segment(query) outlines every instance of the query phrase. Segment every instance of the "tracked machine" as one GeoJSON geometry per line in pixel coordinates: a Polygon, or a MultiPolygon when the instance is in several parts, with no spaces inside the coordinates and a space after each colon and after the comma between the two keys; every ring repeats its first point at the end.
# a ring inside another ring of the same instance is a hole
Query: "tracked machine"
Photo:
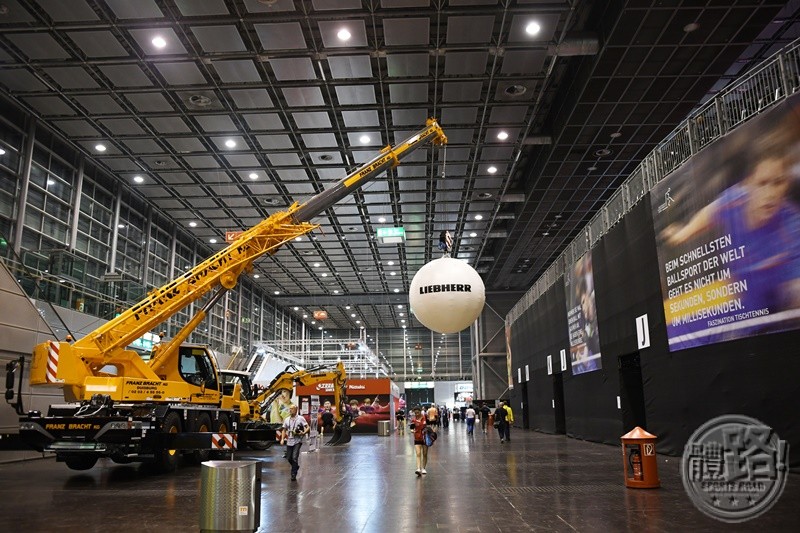
{"type": "MultiPolygon", "coordinates": [[[[30,385],[62,388],[65,403],[50,406],[47,413],[32,411],[24,414],[21,402],[21,384],[14,392],[15,372],[22,372],[21,364],[8,365],[6,399],[20,412],[20,438],[35,450],[52,452],[71,469],[90,469],[102,456],[118,462],[150,461],[163,471],[174,470],[181,454],[195,461],[205,460],[216,449],[226,449],[233,443],[262,442],[274,439],[274,428],[254,423],[253,401],[242,401],[241,382],[226,392],[215,356],[207,346],[186,343],[190,335],[227,291],[233,289],[241,276],[250,272],[256,259],[319,227],[309,221],[424,145],[447,143],[439,123],[430,118],[424,128],[394,147],[386,146],[378,156],[304,203],[291,205],[286,211],[277,212],[240,235],[233,243],[167,284],[149,293],[144,299],[100,327],[72,343],[52,340],[38,345],[33,350],[30,372],[30,385]],[[159,326],[184,308],[206,296],[206,301],[173,338],[156,346],[151,358],[146,361],[127,347],[146,332],[157,331],[159,326]]],[[[349,431],[333,438],[339,444],[349,441],[349,431]]],[[[348,424],[337,424],[342,433],[348,424]]],[[[340,405],[338,417],[346,412],[340,405]]]]}

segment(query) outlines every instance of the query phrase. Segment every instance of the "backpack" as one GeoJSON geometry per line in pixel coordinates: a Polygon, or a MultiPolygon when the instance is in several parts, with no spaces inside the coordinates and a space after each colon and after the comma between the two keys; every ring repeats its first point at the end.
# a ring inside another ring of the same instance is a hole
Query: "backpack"
{"type": "Polygon", "coordinates": [[[426,446],[431,447],[438,437],[438,435],[431,427],[426,427],[423,431],[423,438],[426,446]]]}

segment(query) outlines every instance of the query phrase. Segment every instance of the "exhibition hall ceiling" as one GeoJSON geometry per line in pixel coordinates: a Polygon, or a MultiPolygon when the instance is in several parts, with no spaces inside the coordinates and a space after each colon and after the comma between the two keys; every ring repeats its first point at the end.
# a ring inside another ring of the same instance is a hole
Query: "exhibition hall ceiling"
{"type": "Polygon", "coordinates": [[[644,157],[703,99],[796,37],[797,3],[758,1],[560,1],[518,0],[1,0],[0,5],[0,85],[6,94],[76,145],[213,251],[224,246],[225,232],[246,229],[272,213],[308,199],[376,155],[381,148],[406,138],[435,116],[450,139],[446,149],[421,148],[396,168],[316,218],[320,229],[257,263],[258,280],[280,304],[304,314],[323,307],[330,314],[328,328],[412,326],[403,306],[412,277],[423,264],[442,255],[436,245],[443,229],[455,236],[454,255],[478,269],[489,291],[525,291],[565,248],[644,157]],[[375,237],[379,228],[404,227],[406,242],[388,245],[375,237]]]}

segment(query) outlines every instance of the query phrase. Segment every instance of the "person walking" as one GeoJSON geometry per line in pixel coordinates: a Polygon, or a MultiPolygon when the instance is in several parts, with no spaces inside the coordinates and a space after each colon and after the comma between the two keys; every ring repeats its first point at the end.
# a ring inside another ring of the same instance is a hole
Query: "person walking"
{"type": "Polygon", "coordinates": [[[397,426],[398,434],[403,435],[405,434],[405,427],[406,421],[405,414],[404,410],[401,408],[396,411],[396,422],[397,426]]]}
{"type": "Polygon", "coordinates": [[[427,411],[427,423],[433,427],[438,426],[439,418],[439,411],[435,404],[431,404],[430,408],[427,411]]]}
{"type": "Polygon", "coordinates": [[[290,405],[290,416],[284,420],[283,425],[280,443],[282,446],[286,442],[286,456],[291,466],[291,480],[295,482],[299,469],[299,459],[303,438],[310,430],[309,426],[303,417],[298,415],[298,407],[295,405],[290,405]]]}
{"type": "Polygon", "coordinates": [[[498,432],[501,440],[501,443],[505,442],[507,418],[508,411],[505,410],[501,402],[501,405],[495,409],[494,416],[494,420],[497,425],[498,432]]]}
{"type": "Polygon", "coordinates": [[[480,409],[481,425],[483,433],[487,435],[487,423],[492,410],[483,402],[480,409]]]}
{"type": "Polygon", "coordinates": [[[502,427],[501,442],[504,440],[510,442],[510,428],[513,423],[514,419],[512,410],[510,406],[507,401],[503,401],[500,407],[496,410],[495,415],[497,418],[497,411],[501,411],[503,415],[503,422],[499,428],[502,427]]]}
{"type": "Polygon", "coordinates": [[[427,458],[428,447],[425,443],[424,434],[427,424],[426,419],[420,407],[415,407],[412,413],[414,413],[409,426],[413,431],[415,452],[416,456],[416,466],[415,475],[420,476],[426,474],[427,458]]]}
{"type": "Polygon", "coordinates": [[[474,432],[476,414],[475,410],[471,404],[465,412],[467,427],[467,435],[472,436],[474,432]]]}

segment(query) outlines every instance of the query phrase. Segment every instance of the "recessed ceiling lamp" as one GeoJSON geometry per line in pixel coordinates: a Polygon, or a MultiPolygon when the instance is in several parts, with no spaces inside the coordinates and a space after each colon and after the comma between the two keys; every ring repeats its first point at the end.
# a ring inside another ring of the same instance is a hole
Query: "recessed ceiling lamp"
{"type": "Polygon", "coordinates": [[[48,178],[46,182],[48,186],[49,185],[53,185],[55,184],[55,180],[51,179],[48,178]]]}
{"type": "Polygon", "coordinates": [[[683,27],[683,31],[687,33],[690,33],[699,29],[700,25],[696,22],[693,22],[688,24],[683,27]]]}
{"type": "Polygon", "coordinates": [[[346,41],[350,39],[351,35],[351,34],[347,29],[343,28],[337,33],[337,37],[342,41],[346,41]]]}
{"type": "Polygon", "coordinates": [[[395,276],[396,274],[396,272],[392,271],[394,272],[390,272],[391,277],[392,276],[395,276]]]}
{"type": "Polygon", "coordinates": [[[479,193],[477,196],[478,199],[483,199],[483,200],[492,198],[492,194],[487,192],[481,192],[483,193],[479,193]]]}
{"type": "Polygon", "coordinates": [[[539,33],[541,29],[541,27],[537,22],[531,21],[533,22],[528,23],[525,28],[525,32],[529,35],[535,35],[539,33]]]}
{"type": "Polygon", "coordinates": [[[294,311],[298,311],[299,309],[299,307],[294,307],[293,309],[294,311]]]}
{"type": "Polygon", "coordinates": [[[319,156],[319,159],[322,161],[331,161],[333,160],[333,156],[329,154],[323,154],[319,156]]]}
{"type": "Polygon", "coordinates": [[[189,223],[190,228],[191,227],[196,227],[198,223],[193,221],[189,223]]]}
{"type": "Polygon", "coordinates": [[[6,153],[6,151],[4,149],[0,148],[0,155],[5,155],[6,153]]]}
{"type": "Polygon", "coordinates": [[[482,220],[483,218],[483,216],[479,214],[475,215],[474,219],[477,220],[482,220]]]}
{"type": "Polygon", "coordinates": [[[320,263],[315,263],[312,265],[316,268],[318,268],[320,265],[320,263]]]}
{"type": "Polygon", "coordinates": [[[592,171],[597,170],[597,167],[595,166],[591,166],[586,170],[592,171]]]}
{"type": "Polygon", "coordinates": [[[599,157],[604,157],[609,155],[612,153],[611,150],[605,148],[603,149],[599,149],[595,151],[595,155],[599,157]]]}
{"type": "Polygon", "coordinates": [[[349,310],[351,307],[352,306],[347,305],[349,306],[345,306],[345,309],[349,310]]]}
{"type": "Polygon", "coordinates": [[[252,180],[256,180],[259,177],[257,173],[253,172],[254,173],[250,173],[248,177],[252,180]]]}
{"type": "Polygon", "coordinates": [[[322,272],[321,277],[327,277],[328,275],[327,273],[323,273],[322,272]]]}
{"type": "Polygon", "coordinates": [[[352,318],[355,318],[356,316],[355,312],[354,314],[353,312],[351,315],[352,318]]]}
{"type": "Polygon", "coordinates": [[[384,223],[386,222],[386,218],[384,217],[380,217],[378,220],[379,223],[384,223]]]}
{"type": "Polygon", "coordinates": [[[367,135],[362,135],[359,139],[362,144],[368,144],[370,141],[370,137],[367,135]]]}
{"type": "Polygon", "coordinates": [[[359,320],[354,321],[357,323],[355,324],[359,324],[362,322],[359,320]]]}
{"type": "Polygon", "coordinates": [[[509,137],[508,133],[504,131],[501,131],[497,134],[497,138],[500,140],[505,140],[509,137]]]}
{"type": "Polygon", "coordinates": [[[95,150],[99,152],[105,152],[107,149],[105,145],[103,144],[99,144],[95,145],[95,150]]]}
{"type": "Polygon", "coordinates": [[[397,305],[398,310],[399,309],[402,309],[403,307],[403,305],[399,304],[401,305],[397,305]]]}
{"type": "Polygon", "coordinates": [[[142,183],[144,182],[144,178],[142,176],[138,175],[133,177],[133,181],[136,183],[142,183]]]}
{"type": "Polygon", "coordinates": [[[473,232],[468,235],[472,238],[473,238],[477,237],[477,233],[473,232]]]}
{"type": "Polygon", "coordinates": [[[280,291],[276,291],[278,290],[274,291],[274,295],[279,295],[280,293],[280,291]]]}
{"type": "Polygon", "coordinates": [[[333,290],[334,294],[338,294],[339,292],[339,290],[334,290],[334,292],[333,290]]]}
{"type": "Polygon", "coordinates": [[[211,244],[215,244],[217,243],[217,239],[213,238],[209,239],[209,241],[211,244]]]}
{"type": "Polygon", "coordinates": [[[618,138],[622,136],[622,133],[620,132],[613,132],[615,133],[611,133],[610,136],[612,138],[618,138]]]}
{"type": "Polygon", "coordinates": [[[155,36],[151,41],[151,42],[156,48],[161,49],[165,48],[167,44],[166,40],[161,36],[155,36]]]}
{"type": "Polygon", "coordinates": [[[392,266],[394,265],[394,261],[388,261],[387,264],[388,266],[392,266]]]}
{"type": "Polygon", "coordinates": [[[394,291],[395,293],[399,293],[400,291],[400,289],[399,288],[395,288],[394,291]]]}
{"type": "Polygon", "coordinates": [[[233,139],[229,139],[224,142],[225,146],[229,148],[234,148],[236,147],[236,143],[233,139]]]}
{"type": "Polygon", "coordinates": [[[488,173],[493,174],[497,172],[497,168],[493,166],[490,166],[487,170],[488,173]]]}
{"type": "Polygon", "coordinates": [[[300,236],[299,236],[295,238],[295,241],[302,241],[302,237],[300,236]]]}

